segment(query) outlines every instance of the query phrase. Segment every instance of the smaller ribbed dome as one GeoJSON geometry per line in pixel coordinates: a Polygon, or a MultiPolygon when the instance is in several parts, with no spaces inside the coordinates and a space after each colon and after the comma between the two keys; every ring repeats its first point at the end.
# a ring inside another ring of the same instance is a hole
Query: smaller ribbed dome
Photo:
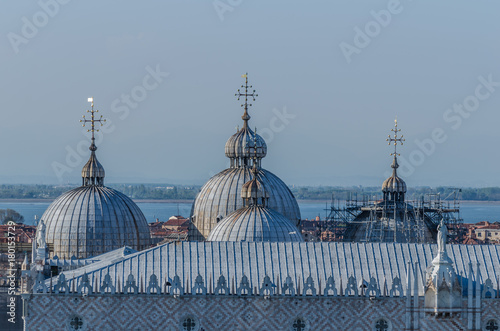
{"type": "Polygon", "coordinates": [[[229,138],[225,146],[225,153],[227,157],[232,159],[236,158],[249,159],[255,155],[257,158],[261,159],[265,157],[267,153],[267,146],[263,138],[248,127],[245,122],[243,128],[229,138]]]}
{"type": "Polygon", "coordinates": [[[298,229],[286,217],[274,210],[261,206],[251,206],[242,208],[229,215],[220,222],[217,225],[210,233],[207,239],[209,241],[236,241],[259,242],[302,242],[304,241],[298,229]]]}
{"type": "Polygon", "coordinates": [[[391,166],[393,168],[393,172],[392,175],[383,182],[382,189],[383,192],[387,192],[406,193],[407,189],[406,184],[403,179],[402,179],[398,176],[397,175],[397,171],[396,171],[399,166],[396,157],[395,157],[391,166]]]}
{"type": "Polygon", "coordinates": [[[288,218],[276,211],[267,207],[269,196],[258,176],[259,169],[254,161],[252,172],[253,178],[243,185],[241,194],[244,201],[244,207],[239,209],[222,219],[210,233],[207,239],[209,241],[244,241],[273,242],[280,241],[287,242],[304,241],[300,232],[288,218]]]}

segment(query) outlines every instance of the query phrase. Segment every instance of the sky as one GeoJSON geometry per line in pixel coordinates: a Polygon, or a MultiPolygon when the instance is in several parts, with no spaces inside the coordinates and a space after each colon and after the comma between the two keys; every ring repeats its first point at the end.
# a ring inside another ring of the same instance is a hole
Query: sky
{"type": "Polygon", "coordinates": [[[86,98],[93,96],[96,107],[107,121],[97,136],[98,158],[106,170],[106,183],[143,183],[202,184],[230,164],[224,154],[224,144],[242,123],[242,107],[234,95],[244,80],[241,75],[246,73],[258,96],[250,109],[251,123],[268,143],[268,154],[262,165],[290,185],[377,186],[390,174],[393,148],[385,142],[396,117],[405,140],[403,146],[398,146],[400,174],[409,186],[438,186],[473,187],[500,186],[500,79],[499,2],[454,0],[432,1],[262,1],[258,0],[158,1],[95,1],[42,0],[38,1],[3,1],[0,13],[0,94],[2,99],[0,183],[68,184],[81,182],[80,172],[88,157],[89,135],[79,122],[90,106],[86,98]]]}

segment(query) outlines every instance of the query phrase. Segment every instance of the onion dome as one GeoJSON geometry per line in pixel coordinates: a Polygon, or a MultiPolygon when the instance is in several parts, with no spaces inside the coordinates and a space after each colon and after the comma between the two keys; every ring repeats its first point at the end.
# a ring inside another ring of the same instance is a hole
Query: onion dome
{"type": "Polygon", "coordinates": [[[390,129],[394,133],[393,136],[389,135],[387,140],[390,146],[392,143],[394,146],[394,152],[390,154],[394,156],[393,162],[391,166],[393,170],[392,175],[387,179],[383,183],[382,188],[384,201],[399,202],[405,202],[405,194],[407,190],[404,180],[397,176],[397,169],[399,165],[397,161],[397,145],[399,142],[402,146],[405,139],[403,139],[403,135],[399,136],[398,135],[401,130],[398,127],[397,117],[394,122],[395,123],[394,129],[390,129]]]}
{"type": "Polygon", "coordinates": [[[248,74],[242,75],[245,79],[245,84],[240,87],[245,88],[244,92],[238,89],[238,93],[234,94],[239,98],[237,99],[244,98],[245,102],[241,105],[244,109],[244,113],[242,117],[243,123],[243,127],[228,139],[225,146],[225,154],[231,161],[231,167],[236,167],[250,165],[249,160],[257,156],[257,162],[260,167],[260,160],[266,156],[267,152],[267,146],[263,138],[255,132],[250,129],[248,122],[251,118],[248,112],[249,107],[253,105],[247,102],[250,96],[254,101],[257,96],[254,89],[250,94],[249,89],[253,88],[248,83],[248,74]]]}
{"type": "Polygon", "coordinates": [[[391,166],[393,168],[393,172],[391,176],[384,181],[382,187],[382,191],[385,192],[406,193],[407,189],[406,185],[403,179],[400,178],[397,174],[397,169],[399,166],[397,162],[397,158],[395,157],[391,166]]]}
{"type": "Polygon", "coordinates": [[[225,146],[225,155],[231,159],[231,165],[234,166],[244,165],[248,164],[248,160],[252,158],[255,153],[256,153],[259,160],[265,157],[267,153],[267,146],[263,138],[255,132],[250,129],[247,122],[250,117],[248,115],[248,119],[244,119],[244,124],[241,130],[240,130],[229,138],[225,146]]]}
{"type": "Polygon", "coordinates": [[[82,186],[69,191],[63,194],[50,204],[41,219],[46,223],[46,242],[50,250],[51,256],[57,256],[62,259],[93,257],[124,246],[128,246],[136,250],[141,250],[150,247],[150,231],[146,220],[140,209],[130,198],[115,190],[104,186],[105,171],[97,159],[94,135],[94,123],[104,121],[94,119],[94,111],[92,103],[92,120],[83,120],[83,122],[92,122],[92,142],[90,147],[91,153],[89,160],[82,169],[82,186]]]}
{"type": "Polygon", "coordinates": [[[257,176],[258,172],[255,162],[252,170],[253,178],[248,182],[243,185],[241,195],[245,205],[246,206],[230,214],[216,225],[207,238],[208,241],[240,241],[263,242],[302,242],[303,239],[299,231],[291,221],[283,215],[278,212],[271,209],[266,206],[267,202],[269,196],[257,176]]]}
{"type": "MultiPolygon", "coordinates": [[[[237,97],[246,99],[242,105],[244,109],[243,120],[243,127],[227,141],[225,148],[226,154],[231,160],[230,168],[222,171],[214,176],[202,187],[193,204],[190,217],[191,221],[189,236],[190,240],[205,240],[216,225],[226,216],[245,206],[241,195],[244,184],[252,179],[251,171],[252,163],[257,165],[258,171],[256,176],[268,195],[266,206],[282,214],[294,224],[298,224],[300,217],[300,211],[296,200],[291,191],[283,181],[272,173],[260,167],[262,158],[267,155],[267,147],[263,138],[249,128],[248,122],[250,118],[248,108],[252,105],[247,102],[249,98],[255,99],[257,95],[254,90],[248,90],[253,87],[248,84],[248,75],[243,75],[246,84],[241,86],[244,90],[238,89],[237,97]]],[[[251,192],[243,193],[251,196],[252,188],[248,188],[251,192]]]]}

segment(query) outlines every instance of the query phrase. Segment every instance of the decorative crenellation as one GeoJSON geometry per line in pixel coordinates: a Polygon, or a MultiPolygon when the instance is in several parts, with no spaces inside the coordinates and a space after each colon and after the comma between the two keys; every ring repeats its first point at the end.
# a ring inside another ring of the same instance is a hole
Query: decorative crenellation
{"type": "MultiPolygon", "coordinates": [[[[349,276],[346,285],[342,286],[342,280],[338,283],[331,275],[324,281],[315,282],[312,276],[308,276],[304,281],[295,281],[288,275],[281,283],[278,278],[274,281],[266,274],[261,283],[256,286],[252,287],[247,276],[243,275],[238,282],[232,279],[232,287],[224,275],[220,275],[213,286],[211,279],[207,282],[201,275],[197,276],[191,286],[188,278],[183,281],[177,274],[172,278],[164,276],[165,282],[160,284],[157,274],[152,274],[148,277],[141,276],[138,280],[132,273],[128,274],[127,278],[122,284],[119,276],[113,277],[108,273],[103,276],[99,283],[97,277],[92,281],[86,272],[80,277],[68,279],[64,273],[60,274],[56,279],[48,280],[44,278],[43,273],[37,272],[31,293],[37,294],[42,293],[52,293],[62,295],[72,294],[83,295],[102,295],[117,294],[134,295],[138,294],[183,296],[188,295],[225,295],[248,296],[317,296],[334,297],[338,296],[353,297],[400,297],[409,295],[406,287],[404,290],[401,280],[397,277],[393,278],[391,287],[387,289],[387,283],[384,279],[381,289],[376,278],[372,276],[368,281],[362,279],[358,282],[355,276],[349,276]]],[[[499,280],[492,281],[488,277],[481,286],[482,299],[489,299],[500,298],[498,288],[495,288],[494,283],[498,286],[499,280]]],[[[434,287],[433,282],[425,283],[425,288],[434,287]]],[[[445,286],[442,282],[439,287],[445,286]]]]}
{"type": "Polygon", "coordinates": [[[137,279],[132,272],[126,276],[127,280],[122,287],[120,277],[103,269],[100,277],[85,274],[75,278],[61,274],[49,287],[50,280],[43,281],[42,272],[35,276],[36,294],[24,294],[23,299],[30,308],[28,323],[29,329],[57,329],[55,321],[60,325],[79,318],[79,322],[86,323],[90,329],[106,329],[111,326],[105,317],[116,314],[115,307],[119,306],[122,312],[113,318],[122,321],[140,321],[146,329],[168,329],[172,325],[182,323],[188,316],[208,330],[219,329],[231,325],[248,325],[253,329],[289,330],[289,326],[299,318],[308,325],[310,330],[349,329],[373,329],[376,323],[385,321],[395,330],[478,330],[497,318],[500,305],[497,280],[486,279],[482,284],[474,282],[481,279],[479,270],[472,274],[471,266],[467,278],[461,278],[462,282],[470,282],[466,294],[462,299],[462,309],[458,312],[439,312],[431,316],[423,309],[425,298],[418,294],[417,287],[425,287],[415,276],[418,264],[408,268],[405,290],[401,280],[396,277],[392,280],[392,286],[387,286],[387,279],[382,280],[382,289],[373,275],[369,281],[350,276],[347,282],[341,278],[337,281],[330,275],[326,281],[309,276],[303,280],[288,276],[283,280],[264,276],[259,284],[251,283],[246,275],[242,275],[239,283],[223,275],[216,278],[208,277],[208,282],[199,274],[191,284],[187,277],[184,282],[177,274],[172,278],[152,274],[147,277],[140,275],[137,279]],[[370,309],[358,309],[366,304],[370,300],[370,309]],[[334,306],[325,317],[323,309],[334,306]],[[281,311],[277,316],[274,311],[281,311]],[[265,320],[264,325],[258,323],[265,320]]]}

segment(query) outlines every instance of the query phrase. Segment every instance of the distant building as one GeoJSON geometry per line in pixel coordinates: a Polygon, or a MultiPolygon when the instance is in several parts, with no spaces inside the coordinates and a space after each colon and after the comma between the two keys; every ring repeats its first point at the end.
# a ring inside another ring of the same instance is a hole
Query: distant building
{"type": "Polygon", "coordinates": [[[164,222],[160,222],[157,218],[156,222],[149,224],[151,235],[152,245],[160,245],[166,243],[178,241],[184,241],[188,240],[188,233],[190,224],[190,220],[182,216],[178,215],[175,215],[170,217],[168,221],[164,222]]]}
{"type": "Polygon", "coordinates": [[[500,243],[500,222],[491,223],[487,222],[482,222],[478,223],[473,231],[475,235],[476,240],[481,243],[492,243],[496,244],[500,243]]]}
{"type": "Polygon", "coordinates": [[[163,229],[177,231],[188,231],[190,221],[187,219],[181,216],[177,215],[178,216],[171,216],[168,221],[163,224],[162,227],[163,229]]]}
{"type": "Polygon", "coordinates": [[[9,232],[12,232],[12,228],[14,228],[15,243],[22,243],[31,244],[36,232],[36,226],[27,225],[19,223],[14,226],[0,225],[0,245],[8,243],[9,232]]]}

